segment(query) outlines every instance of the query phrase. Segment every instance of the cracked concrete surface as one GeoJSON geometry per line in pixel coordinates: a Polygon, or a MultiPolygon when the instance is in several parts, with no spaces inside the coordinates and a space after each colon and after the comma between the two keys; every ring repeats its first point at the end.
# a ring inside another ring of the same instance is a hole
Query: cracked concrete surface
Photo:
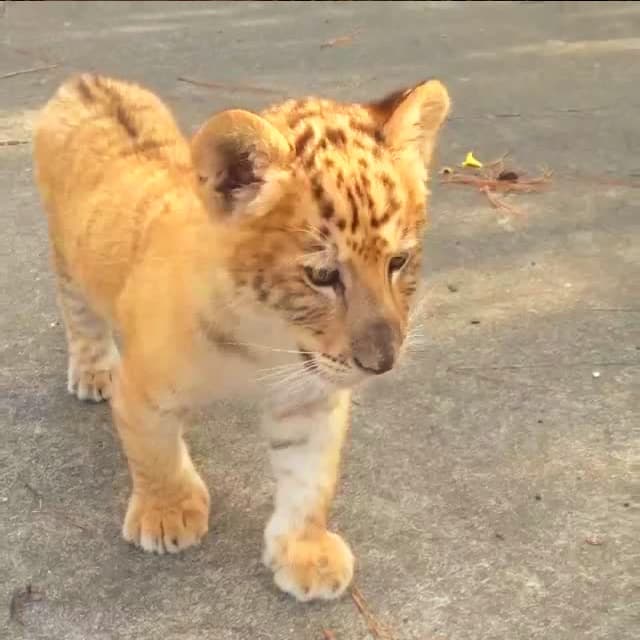
{"type": "Polygon", "coordinates": [[[456,164],[470,148],[485,161],[510,149],[516,165],[533,173],[543,164],[555,171],[552,187],[545,193],[510,197],[523,215],[507,217],[470,189],[434,185],[431,227],[426,238],[424,344],[408,365],[359,397],[333,519],[358,556],[357,582],[376,615],[393,629],[395,640],[632,640],[640,629],[638,481],[640,402],[640,128],[637,60],[640,7],[633,3],[309,3],[11,2],[0,9],[0,74],[57,63],[57,68],[0,79],[1,313],[0,562],[0,638],[63,640],[192,639],[317,640],[327,628],[340,640],[367,639],[367,627],[351,601],[301,606],[277,591],[259,561],[263,525],[270,511],[271,482],[254,412],[244,405],[216,404],[189,436],[197,463],[213,492],[212,530],[201,548],[178,557],[150,557],[130,548],[118,537],[128,486],[124,461],[113,435],[107,408],[82,405],[66,395],[64,342],[47,265],[46,232],[31,174],[29,120],[69,72],[90,69],[142,81],[170,103],[188,132],[215,109],[230,106],[257,108],[282,95],[322,94],[343,99],[366,99],[434,75],[450,87],[455,108],[440,145],[439,164],[456,164]],[[186,84],[179,76],[217,84],[215,88],[186,84]]]}

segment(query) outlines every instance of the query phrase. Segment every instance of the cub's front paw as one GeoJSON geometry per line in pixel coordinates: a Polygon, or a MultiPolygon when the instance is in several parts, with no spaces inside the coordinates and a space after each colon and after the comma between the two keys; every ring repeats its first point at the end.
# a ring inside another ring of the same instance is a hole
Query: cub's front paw
{"type": "Polygon", "coordinates": [[[348,545],[336,534],[326,531],[322,531],[308,536],[282,536],[268,544],[264,556],[264,563],[273,570],[275,583],[282,590],[292,595],[299,601],[308,601],[316,599],[335,599],[342,595],[352,580],[354,567],[354,557],[348,545]]]}
{"type": "Polygon", "coordinates": [[[118,359],[117,349],[113,347],[104,356],[87,362],[75,357],[69,359],[67,378],[67,388],[69,393],[76,396],[81,400],[86,401],[101,402],[111,398],[114,372],[118,359]]]}
{"type": "Polygon", "coordinates": [[[194,474],[189,480],[173,488],[166,488],[162,494],[139,491],[134,491],[130,499],[123,527],[123,535],[124,539],[137,545],[146,551],[162,554],[166,552],[175,553],[199,543],[208,530],[209,507],[210,501],[208,490],[198,475],[194,474]]]}
{"type": "Polygon", "coordinates": [[[75,370],[69,372],[68,390],[70,394],[75,395],[81,400],[99,402],[107,400],[111,397],[112,382],[112,370],[85,371],[79,371],[75,370]]]}

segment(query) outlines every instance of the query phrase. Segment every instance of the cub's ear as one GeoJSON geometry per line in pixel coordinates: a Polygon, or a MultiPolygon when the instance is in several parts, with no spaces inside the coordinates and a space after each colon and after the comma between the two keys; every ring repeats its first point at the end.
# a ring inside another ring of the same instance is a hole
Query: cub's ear
{"type": "Polygon", "coordinates": [[[375,103],[368,105],[370,111],[382,128],[387,143],[398,155],[406,156],[408,160],[421,162],[424,167],[428,166],[431,160],[438,132],[449,112],[450,102],[448,92],[442,83],[436,80],[430,80],[411,88],[398,91],[375,103]]]}
{"type": "Polygon", "coordinates": [[[200,183],[201,196],[210,211],[222,216],[251,215],[264,215],[282,194],[288,174],[287,168],[291,160],[292,150],[285,138],[273,125],[258,115],[242,110],[227,110],[213,116],[196,132],[191,143],[192,157],[200,183]]]}

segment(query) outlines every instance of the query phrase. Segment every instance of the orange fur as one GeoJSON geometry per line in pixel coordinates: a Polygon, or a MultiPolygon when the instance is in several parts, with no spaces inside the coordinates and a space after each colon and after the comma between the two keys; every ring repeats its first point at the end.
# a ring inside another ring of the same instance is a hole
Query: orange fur
{"type": "Polygon", "coordinates": [[[114,419],[128,459],[133,489],[123,528],[124,537],[150,551],[175,552],[198,542],[208,529],[209,492],[192,463],[182,436],[184,409],[230,394],[256,394],[266,403],[264,427],[278,484],[274,514],[265,533],[265,562],[272,567],[277,585],[302,600],[335,597],[344,591],[353,574],[353,555],[342,539],[327,530],[328,511],[335,488],[341,449],[348,423],[350,388],[393,367],[401,354],[420,267],[420,240],[425,218],[427,166],[449,105],[446,89],[433,80],[373,104],[343,104],[312,98],[275,105],[260,115],[234,109],[212,116],[189,144],[160,100],[139,86],[85,73],[66,82],[43,110],[34,133],[36,175],[49,223],[52,258],[69,348],[69,391],[84,399],[111,399],[114,419]],[[120,336],[121,358],[113,332],[120,336]]]}

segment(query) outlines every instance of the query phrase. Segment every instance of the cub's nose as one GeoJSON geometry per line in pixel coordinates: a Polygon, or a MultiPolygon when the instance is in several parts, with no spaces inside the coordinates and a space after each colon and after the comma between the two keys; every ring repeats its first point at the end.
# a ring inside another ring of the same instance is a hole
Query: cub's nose
{"type": "Polygon", "coordinates": [[[388,322],[377,320],[365,326],[352,341],[352,358],[357,367],[370,374],[380,375],[392,369],[396,360],[398,352],[396,334],[388,322]]]}

